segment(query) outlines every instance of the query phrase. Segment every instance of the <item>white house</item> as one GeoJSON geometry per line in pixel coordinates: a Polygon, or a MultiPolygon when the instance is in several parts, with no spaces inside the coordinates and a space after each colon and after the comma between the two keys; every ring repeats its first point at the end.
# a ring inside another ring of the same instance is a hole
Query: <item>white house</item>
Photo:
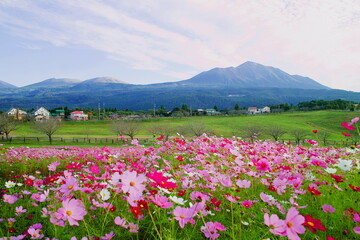
{"type": "Polygon", "coordinates": [[[74,120],[83,121],[87,121],[88,119],[88,114],[86,114],[82,111],[73,111],[75,112],[71,112],[70,117],[70,119],[74,120]]]}
{"type": "Polygon", "coordinates": [[[259,110],[263,113],[270,113],[271,109],[270,111],[270,107],[266,106],[261,109],[259,110]]]}
{"type": "Polygon", "coordinates": [[[255,114],[266,113],[270,113],[270,107],[266,106],[262,108],[253,107],[249,107],[248,110],[248,114],[255,114]]]}
{"type": "Polygon", "coordinates": [[[26,117],[27,113],[27,112],[17,108],[13,108],[11,109],[7,112],[8,116],[10,116],[17,120],[21,120],[22,118],[26,117]]]}
{"type": "Polygon", "coordinates": [[[45,120],[50,118],[50,112],[46,109],[43,107],[41,107],[36,110],[32,112],[33,117],[34,115],[35,121],[40,121],[45,120]]]}
{"type": "Polygon", "coordinates": [[[248,114],[256,114],[260,113],[260,112],[257,107],[248,107],[248,114]]]}

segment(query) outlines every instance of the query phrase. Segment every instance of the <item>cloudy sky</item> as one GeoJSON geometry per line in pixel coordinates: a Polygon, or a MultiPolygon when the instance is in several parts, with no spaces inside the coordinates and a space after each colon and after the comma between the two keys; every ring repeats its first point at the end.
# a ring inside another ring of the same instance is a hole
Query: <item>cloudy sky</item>
{"type": "Polygon", "coordinates": [[[133,84],[145,84],[183,80],[215,67],[235,67],[247,61],[252,61],[265,65],[279,68],[291,74],[296,74],[309,77],[329,87],[356,91],[360,91],[360,0],[158,0],[0,0],[0,80],[19,86],[23,86],[50,78],[74,78],[83,80],[101,76],[111,76],[133,84]]]}

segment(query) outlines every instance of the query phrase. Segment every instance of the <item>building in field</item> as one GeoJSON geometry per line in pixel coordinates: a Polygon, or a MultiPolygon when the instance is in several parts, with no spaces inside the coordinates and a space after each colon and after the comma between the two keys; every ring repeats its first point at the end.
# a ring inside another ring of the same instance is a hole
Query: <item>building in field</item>
{"type": "Polygon", "coordinates": [[[17,120],[21,120],[25,118],[26,118],[27,114],[27,112],[22,110],[18,108],[11,108],[7,113],[7,115],[12,117],[17,120]]]}
{"type": "Polygon", "coordinates": [[[50,112],[46,109],[43,107],[41,107],[36,110],[35,110],[30,114],[34,117],[35,121],[41,121],[46,120],[50,118],[50,112]]]}
{"type": "Polygon", "coordinates": [[[87,114],[82,111],[75,111],[70,113],[70,118],[71,120],[82,121],[87,121],[88,119],[88,114],[87,114]]]}

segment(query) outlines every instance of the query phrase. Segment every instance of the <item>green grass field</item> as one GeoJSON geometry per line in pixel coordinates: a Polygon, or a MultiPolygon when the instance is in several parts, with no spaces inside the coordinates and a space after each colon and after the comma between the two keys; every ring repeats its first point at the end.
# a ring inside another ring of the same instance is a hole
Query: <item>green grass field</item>
{"type": "MultiPolygon", "coordinates": [[[[316,129],[320,132],[328,132],[330,135],[329,140],[339,141],[345,139],[340,133],[346,130],[340,124],[341,122],[348,121],[355,117],[359,116],[360,112],[328,111],[316,111],[312,112],[299,112],[276,114],[248,115],[234,116],[208,116],[181,118],[164,118],[152,119],[141,121],[141,131],[134,137],[141,138],[151,138],[152,136],[148,129],[157,126],[168,126],[175,129],[180,126],[193,122],[199,122],[203,124],[218,136],[231,137],[234,129],[240,130],[247,126],[261,126],[264,130],[275,125],[280,127],[287,132],[281,139],[292,139],[290,131],[294,129],[302,129],[309,132],[309,138],[315,138],[311,131],[316,129]]],[[[103,121],[90,121],[74,122],[68,121],[64,122],[58,131],[54,135],[54,137],[76,137],[83,138],[87,137],[96,138],[115,138],[116,134],[111,129],[112,121],[101,120],[103,121]]],[[[23,137],[46,137],[45,135],[37,131],[32,128],[32,123],[23,123],[18,129],[11,133],[12,136],[23,137]]],[[[261,138],[271,138],[264,134],[261,138]]]]}

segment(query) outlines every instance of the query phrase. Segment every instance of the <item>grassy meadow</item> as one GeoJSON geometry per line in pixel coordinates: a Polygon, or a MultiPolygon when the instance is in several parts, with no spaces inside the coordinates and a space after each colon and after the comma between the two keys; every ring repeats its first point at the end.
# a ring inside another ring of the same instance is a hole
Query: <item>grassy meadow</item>
{"type": "MultiPolygon", "coordinates": [[[[235,128],[241,137],[241,130],[247,126],[259,126],[264,130],[264,134],[259,138],[271,138],[265,134],[265,130],[273,126],[279,126],[287,133],[282,136],[282,139],[292,139],[290,132],[294,129],[302,129],[309,132],[311,137],[311,131],[315,129],[321,132],[326,132],[330,134],[329,140],[341,141],[345,138],[340,134],[344,130],[340,125],[341,122],[348,121],[353,118],[359,116],[359,112],[329,111],[316,111],[312,112],[297,112],[277,114],[248,115],[232,116],[204,116],[194,117],[172,118],[159,118],[140,121],[141,129],[135,138],[151,138],[152,136],[149,130],[155,126],[168,126],[174,129],[174,134],[176,134],[176,129],[181,126],[191,123],[201,123],[218,136],[232,137],[235,128]]],[[[54,137],[107,137],[109,138],[117,136],[111,129],[112,121],[108,120],[85,121],[77,122],[69,121],[63,122],[61,127],[54,135],[54,137]]],[[[24,123],[16,130],[10,134],[18,137],[44,137],[45,135],[32,128],[32,123],[24,123]]]]}

